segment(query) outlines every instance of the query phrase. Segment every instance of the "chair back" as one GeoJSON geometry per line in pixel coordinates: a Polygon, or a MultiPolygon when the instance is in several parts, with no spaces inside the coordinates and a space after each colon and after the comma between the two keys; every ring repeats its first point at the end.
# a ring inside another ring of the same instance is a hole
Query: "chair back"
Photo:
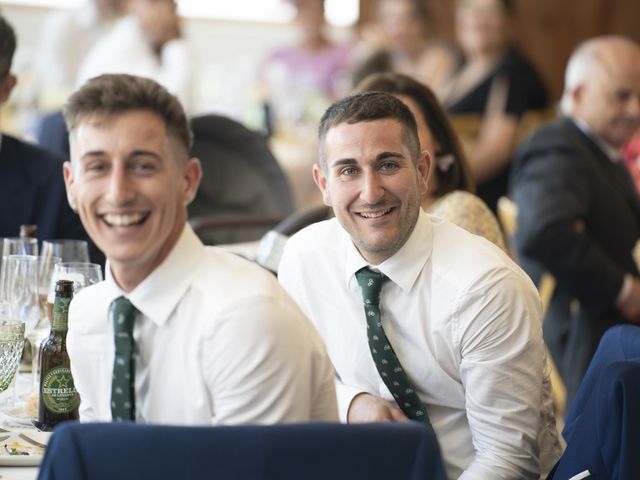
{"type": "Polygon", "coordinates": [[[597,349],[581,382],[570,411],[566,418],[564,434],[570,433],[576,421],[581,414],[588,399],[604,370],[611,364],[615,362],[640,358],[640,327],[633,325],[617,325],[607,330],[601,339],[597,349]]]}
{"type": "MultiPolygon", "coordinates": [[[[515,252],[512,241],[517,229],[517,218],[518,208],[515,202],[507,197],[504,196],[499,198],[497,205],[497,211],[498,217],[506,235],[509,246],[511,252],[515,252]]],[[[558,369],[550,353],[547,348],[546,354],[548,365],[549,365],[553,399],[555,407],[556,418],[560,420],[564,413],[566,405],[566,387],[561,377],[558,369]]],[[[549,306],[555,289],[555,279],[550,273],[544,272],[540,278],[537,286],[543,309],[543,315],[546,315],[549,306]]]]}
{"type": "Polygon", "coordinates": [[[144,425],[130,423],[96,424],[66,423],[57,428],[50,440],[40,471],[39,480],[147,480],[204,479],[227,480],[249,479],[254,480],[352,480],[356,479],[379,480],[399,479],[416,480],[445,480],[436,439],[427,428],[416,422],[395,423],[350,425],[322,423],[310,423],[264,426],[187,427],[144,425]]]}
{"type": "Polygon", "coordinates": [[[70,159],[70,149],[68,133],[62,111],[56,111],[47,114],[41,119],[36,132],[37,142],[42,148],[55,153],[66,159],[70,159]]]}
{"type": "Polygon", "coordinates": [[[200,159],[202,165],[203,177],[195,198],[189,207],[189,217],[192,225],[199,225],[196,232],[204,243],[210,245],[257,240],[273,225],[293,211],[293,200],[285,175],[270,150],[264,137],[229,118],[217,115],[206,115],[191,119],[191,125],[194,136],[192,155],[200,159]],[[212,217],[221,217],[221,222],[212,221],[212,217]],[[201,217],[207,217],[207,222],[200,222],[201,217]]]}
{"type": "Polygon", "coordinates": [[[566,419],[566,424],[563,435],[567,443],[567,448],[552,474],[552,479],[585,478],[640,479],[640,458],[638,454],[640,445],[640,327],[633,325],[618,325],[609,329],[603,336],[581,383],[566,419]]]}

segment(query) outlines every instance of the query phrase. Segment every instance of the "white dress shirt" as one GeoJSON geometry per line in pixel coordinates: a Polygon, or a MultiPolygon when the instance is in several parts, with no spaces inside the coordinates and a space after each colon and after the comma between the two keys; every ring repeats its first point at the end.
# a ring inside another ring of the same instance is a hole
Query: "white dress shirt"
{"type": "Polygon", "coordinates": [[[69,318],[68,347],[74,381],[81,398],[80,421],[111,421],[110,403],[114,353],[113,329],[108,313],[111,302],[120,295],[125,295],[141,313],[135,322],[134,335],[137,356],[135,374],[136,418],[141,422],[190,425],[258,423],[262,424],[316,420],[331,421],[338,419],[332,367],[318,333],[267,271],[239,257],[216,248],[205,248],[187,225],[178,242],[164,262],[129,294],[124,294],[113,280],[107,263],[107,277],[105,281],[80,291],[72,301],[69,318]]]}
{"type": "MultiPolygon", "coordinates": [[[[534,479],[551,468],[561,454],[550,399],[550,386],[541,332],[541,305],[535,288],[524,272],[510,260],[506,254],[485,239],[469,233],[449,222],[421,212],[418,222],[406,244],[393,256],[375,267],[390,279],[383,285],[380,300],[383,326],[391,344],[426,406],[440,444],[448,477],[470,479],[534,479]]],[[[360,392],[367,392],[392,402],[393,398],[377,371],[368,347],[362,298],[354,273],[367,264],[335,218],[306,228],[289,239],[278,271],[281,283],[320,331],[336,371],[339,409],[343,422],[352,398],[360,392]]]]}
{"type": "Polygon", "coordinates": [[[192,106],[193,94],[194,62],[187,44],[186,40],[182,38],[171,40],[164,45],[159,58],[155,53],[152,46],[145,36],[136,17],[128,16],[119,20],[110,32],[94,45],[87,55],[78,73],[77,86],[82,85],[86,80],[102,74],[111,73],[125,73],[150,78],[161,84],[179,99],[185,110],[188,114],[192,106]]]}

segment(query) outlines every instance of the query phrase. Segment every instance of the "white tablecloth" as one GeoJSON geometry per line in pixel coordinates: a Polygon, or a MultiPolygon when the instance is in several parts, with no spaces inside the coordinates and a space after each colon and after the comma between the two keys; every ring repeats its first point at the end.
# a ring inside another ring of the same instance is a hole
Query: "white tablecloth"
{"type": "MultiPolygon", "coordinates": [[[[38,467],[34,466],[6,466],[0,465],[0,480],[36,480],[38,473],[38,467]]],[[[32,426],[14,422],[2,412],[0,412],[0,427],[11,432],[22,431],[26,433],[36,431],[36,429],[32,426]]],[[[21,398],[32,392],[32,378],[30,373],[20,373],[18,377],[17,391],[21,398]]],[[[3,392],[3,398],[9,392],[3,392]]]]}

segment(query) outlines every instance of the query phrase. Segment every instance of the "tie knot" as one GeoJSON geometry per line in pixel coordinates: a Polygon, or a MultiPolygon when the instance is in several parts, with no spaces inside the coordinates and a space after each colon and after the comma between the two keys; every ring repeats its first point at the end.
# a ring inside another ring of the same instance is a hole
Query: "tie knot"
{"type": "Polygon", "coordinates": [[[111,313],[113,321],[114,331],[116,333],[126,333],[130,335],[132,334],[134,324],[138,311],[128,299],[122,296],[114,300],[111,305],[111,313]]]}
{"type": "Polygon", "coordinates": [[[361,289],[364,304],[379,305],[380,292],[384,281],[386,277],[380,272],[376,272],[367,267],[365,267],[356,272],[356,278],[361,289]]]}

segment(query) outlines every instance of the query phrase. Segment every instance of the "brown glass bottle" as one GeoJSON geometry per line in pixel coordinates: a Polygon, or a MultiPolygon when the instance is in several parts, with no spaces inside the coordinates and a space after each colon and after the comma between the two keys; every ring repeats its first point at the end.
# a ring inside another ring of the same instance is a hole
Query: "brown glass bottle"
{"type": "Polygon", "coordinates": [[[40,351],[40,370],[41,374],[40,385],[38,428],[45,431],[50,431],[58,424],[65,421],[78,419],[78,408],[80,399],[75,387],[70,368],[70,360],[67,352],[66,343],[69,304],[73,296],[73,282],[66,280],[58,280],[55,287],[55,298],[50,336],[42,343],[40,351]]]}
{"type": "Polygon", "coordinates": [[[21,238],[37,238],[37,233],[38,229],[37,225],[33,224],[26,224],[24,225],[20,225],[19,236],[21,238]]]}

